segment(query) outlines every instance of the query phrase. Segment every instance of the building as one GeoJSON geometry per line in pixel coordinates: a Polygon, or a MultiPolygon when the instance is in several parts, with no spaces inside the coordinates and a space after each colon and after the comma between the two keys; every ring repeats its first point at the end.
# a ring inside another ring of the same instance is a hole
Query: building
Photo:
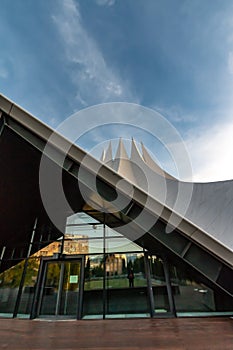
{"type": "Polygon", "coordinates": [[[232,181],[203,184],[182,183],[162,170],[152,159],[143,145],[141,154],[133,140],[129,158],[121,140],[115,157],[112,156],[111,143],[100,161],[90,156],[0,94],[0,198],[1,202],[0,225],[0,316],[5,317],[26,317],[31,318],[44,317],[75,318],[80,319],[130,317],[171,317],[193,315],[233,315],[233,243],[232,234],[233,190],[232,181]],[[180,185],[187,190],[192,186],[192,196],[184,217],[177,207],[173,210],[180,185]],[[134,271],[134,288],[129,288],[127,273],[132,267],[134,271]],[[148,190],[146,180],[139,169],[143,170],[154,186],[148,190]],[[163,199],[161,188],[165,183],[168,195],[163,199]],[[123,179],[124,184],[116,195],[117,184],[123,179]],[[176,225],[167,233],[167,222],[176,225]],[[132,197],[129,201],[129,189],[133,188],[132,197]]]}
{"type": "Polygon", "coordinates": [[[87,236],[83,235],[74,235],[66,234],[64,240],[64,244],[63,248],[61,242],[57,241],[55,241],[44,247],[37,252],[32,255],[37,257],[44,256],[51,256],[54,254],[58,254],[62,251],[60,250],[63,249],[63,253],[68,255],[75,254],[88,254],[89,250],[88,249],[88,241],[87,236]]]}

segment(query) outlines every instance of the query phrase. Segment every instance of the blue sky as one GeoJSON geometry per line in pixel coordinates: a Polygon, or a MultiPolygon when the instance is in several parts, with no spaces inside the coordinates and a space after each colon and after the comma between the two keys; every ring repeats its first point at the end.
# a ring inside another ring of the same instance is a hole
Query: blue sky
{"type": "MultiPolygon", "coordinates": [[[[17,1],[1,0],[0,23],[0,40],[1,44],[0,67],[0,89],[2,93],[48,124],[54,127],[74,112],[96,104],[117,101],[137,103],[158,111],[177,128],[188,147],[193,165],[193,178],[198,181],[217,180],[233,178],[233,7],[233,2],[229,0],[115,0],[41,0],[35,1],[25,0],[17,1]]],[[[162,164],[169,169],[165,159],[159,159],[162,164]]],[[[155,154],[157,149],[151,149],[155,154]]],[[[159,154],[154,155],[159,158],[159,154]]]]}

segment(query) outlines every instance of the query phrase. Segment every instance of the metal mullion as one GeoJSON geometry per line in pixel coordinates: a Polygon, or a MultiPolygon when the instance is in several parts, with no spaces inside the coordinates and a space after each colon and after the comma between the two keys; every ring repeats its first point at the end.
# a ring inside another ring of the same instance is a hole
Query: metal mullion
{"type": "Polygon", "coordinates": [[[145,269],[147,280],[147,285],[149,300],[150,309],[150,313],[151,317],[153,317],[155,312],[155,307],[153,291],[151,279],[151,277],[149,261],[147,252],[144,252],[144,257],[145,269]]]}
{"type": "Polygon", "coordinates": [[[30,317],[30,319],[37,317],[40,311],[41,304],[41,300],[43,296],[43,292],[42,294],[43,288],[42,288],[45,278],[45,274],[44,272],[46,267],[45,264],[45,263],[41,256],[40,259],[40,265],[38,273],[37,278],[36,286],[33,299],[30,317]]]}
{"type": "MultiPolygon", "coordinates": [[[[55,316],[58,316],[59,315],[61,300],[61,295],[63,284],[64,278],[65,262],[61,262],[61,267],[59,279],[59,283],[57,297],[55,313],[55,316]]],[[[59,263],[58,261],[57,263],[59,263]]]]}
{"type": "Polygon", "coordinates": [[[44,292],[45,292],[44,288],[45,288],[46,279],[47,275],[48,267],[49,262],[45,262],[45,266],[43,266],[42,275],[43,273],[42,281],[41,285],[42,287],[40,291],[40,294],[38,308],[38,312],[41,313],[41,308],[43,300],[44,292]]]}
{"type": "Polygon", "coordinates": [[[6,247],[5,245],[4,247],[3,245],[1,254],[0,259],[0,266],[1,268],[2,261],[5,253],[6,247]]]}
{"type": "Polygon", "coordinates": [[[84,286],[85,270],[85,259],[83,255],[80,260],[81,264],[80,273],[79,293],[78,298],[78,306],[77,315],[77,319],[81,319],[82,315],[83,299],[84,286]]]}
{"type": "Polygon", "coordinates": [[[105,218],[105,214],[104,212],[104,216],[103,233],[103,246],[104,244],[103,250],[104,266],[103,264],[104,269],[103,284],[103,319],[105,319],[106,315],[106,307],[107,299],[106,282],[106,229],[105,218]]]}

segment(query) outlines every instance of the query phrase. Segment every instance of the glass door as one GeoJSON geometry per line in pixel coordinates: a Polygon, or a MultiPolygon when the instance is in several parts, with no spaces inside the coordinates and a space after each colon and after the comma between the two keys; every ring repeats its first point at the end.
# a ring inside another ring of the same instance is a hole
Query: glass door
{"type": "Polygon", "coordinates": [[[78,316],[78,310],[80,286],[81,264],[81,260],[69,260],[67,261],[49,261],[45,263],[44,276],[42,286],[42,290],[39,311],[40,316],[48,316],[46,315],[55,316],[78,316]]]}

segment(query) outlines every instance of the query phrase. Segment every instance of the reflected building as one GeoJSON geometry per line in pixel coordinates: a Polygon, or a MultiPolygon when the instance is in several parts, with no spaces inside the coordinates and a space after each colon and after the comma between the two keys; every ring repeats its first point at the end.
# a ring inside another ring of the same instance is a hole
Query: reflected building
{"type": "Polygon", "coordinates": [[[109,254],[106,259],[106,269],[107,275],[111,276],[112,275],[121,275],[123,272],[123,268],[125,265],[125,259],[122,255],[118,254],[109,254]]]}
{"type": "Polygon", "coordinates": [[[79,235],[67,234],[66,233],[64,241],[64,245],[62,248],[62,244],[59,240],[51,243],[32,255],[37,257],[44,256],[51,256],[54,254],[60,254],[62,249],[64,255],[65,254],[69,255],[76,254],[74,255],[81,254],[87,254],[89,253],[88,242],[87,236],[83,235],[79,235]]]}

